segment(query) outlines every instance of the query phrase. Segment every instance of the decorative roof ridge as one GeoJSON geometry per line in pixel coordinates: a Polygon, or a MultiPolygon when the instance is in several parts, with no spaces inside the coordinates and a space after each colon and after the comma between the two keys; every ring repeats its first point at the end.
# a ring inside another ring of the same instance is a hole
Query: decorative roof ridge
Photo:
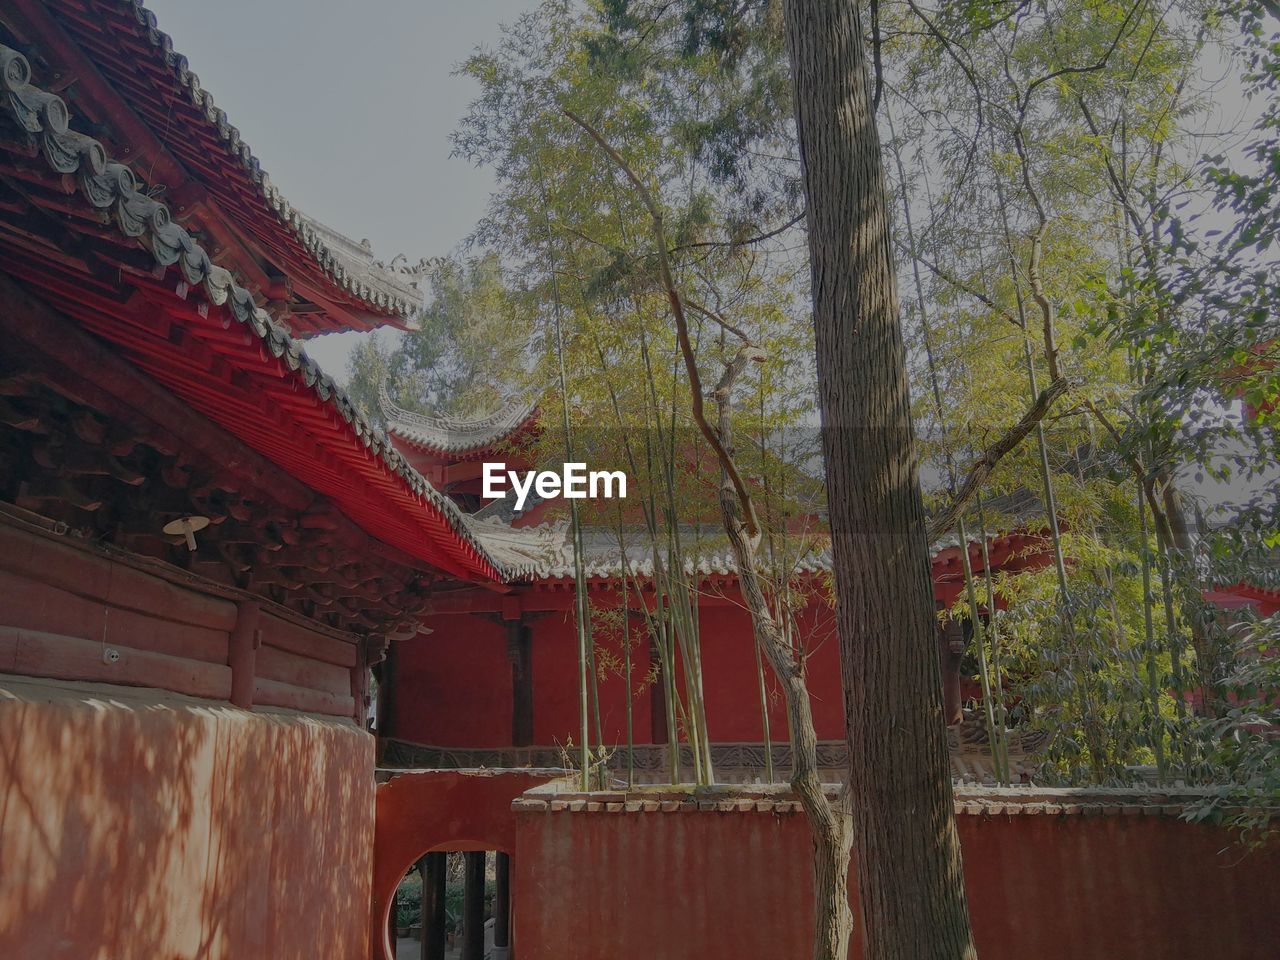
{"type": "Polygon", "coordinates": [[[562,533],[568,530],[569,521],[565,519],[557,519],[545,521],[520,527],[514,527],[500,517],[494,516],[486,516],[466,515],[468,523],[474,527],[482,525],[493,528],[492,533],[498,535],[509,533],[515,538],[524,538],[554,530],[558,533],[562,533]]]}
{"type": "Polygon", "coordinates": [[[567,564],[572,571],[572,552],[568,521],[561,520],[519,528],[513,527],[497,517],[479,517],[463,514],[463,521],[473,536],[505,571],[509,580],[540,579],[547,578],[542,571],[562,568],[567,564]]]}
{"type": "Polygon", "coordinates": [[[467,418],[447,416],[430,416],[410,411],[396,404],[391,397],[384,377],[379,383],[378,405],[388,424],[388,432],[412,444],[432,450],[450,453],[469,453],[484,449],[509,437],[524,425],[537,410],[540,396],[532,400],[517,398],[510,400],[491,414],[478,418],[467,418]]]}
{"type": "MultiPolygon", "coordinates": [[[[512,580],[559,581],[574,577],[573,553],[568,521],[561,519],[515,528],[498,517],[477,517],[467,514],[466,522],[476,537],[502,565],[512,580]]],[[[724,534],[707,537],[704,551],[695,555],[687,548],[684,565],[686,574],[710,577],[737,577],[736,560],[724,534]]],[[[611,578],[622,574],[622,556],[615,542],[606,545],[610,552],[592,554],[588,548],[584,559],[584,574],[589,579],[611,578]]],[[[824,539],[795,559],[794,572],[800,575],[818,575],[831,568],[830,546],[824,539]]],[[[648,550],[628,561],[630,575],[648,581],[654,574],[654,560],[648,550]]],[[[640,528],[631,528],[636,537],[626,537],[628,547],[644,547],[648,535],[640,528]]],[[[616,540],[616,532],[606,529],[607,539],[616,540]]]]}
{"type": "MultiPolygon", "coordinates": [[[[325,242],[323,231],[335,232],[302,213],[288,201],[275,185],[236,127],[229,122],[225,111],[215,105],[212,94],[201,86],[198,76],[191,70],[187,58],[174,50],[172,38],[158,28],[156,15],[144,5],[143,0],[116,0],[130,9],[150,43],[159,51],[180,87],[185,90],[192,104],[202,112],[233,156],[237,159],[268,208],[284,227],[290,230],[327,277],[340,289],[386,315],[411,320],[423,304],[423,296],[417,290],[412,298],[387,277],[384,284],[370,283],[370,277],[360,275],[353,262],[325,242]]],[[[391,275],[397,270],[379,263],[380,268],[391,275]]]]}
{"type": "Polygon", "coordinates": [[[412,302],[417,310],[423,305],[424,297],[418,285],[428,275],[431,265],[430,258],[422,258],[416,263],[411,263],[405,254],[398,254],[389,261],[377,260],[368,239],[357,241],[313,216],[295,208],[297,215],[314,230],[333,254],[347,261],[351,272],[388,295],[412,302]]]}
{"type": "MultiPolygon", "coordinates": [[[[562,581],[574,577],[574,564],[566,520],[558,520],[520,527],[512,526],[499,517],[466,515],[466,523],[480,542],[501,561],[512,579],[543,581],[562,581]]],[[[712,577],[737,577],[736,559],[722,532],[706,537],[699,553],[687,546],[685,552],[685,574],[712,577]]],[[[792,559],[795,574],[813,576],[825,574],[832,569],[833,557],[829,534],[816,535],[807,549],[792,559]]],[[[610,578],[622,574],[622,559],[616,543],[616,531],[609,530],[608,553],[585,551],[584,572],[589,579],[610,578]]],[[[645,581],[653,576],[653,560],[647,553],[630,560],[630,574],[645,581]]],[[[958,546],[958,538],[950,536],[929,545],[931,561],[947,550],[958,546]]],[[[636,534],[636,543],[643,546],[648,534],[642,528],[630,528],[627,532],[636,534]]],[[[1012,531],[990,535],[993,541],[1020,533],[1012,531]]],[[[633,538],[627,536],[628,547],[633,545],[633,538]]],[[[980,542],[971,538],[971,545],[980,542]]]]}
{"type": "Polygon", "coordinates": [[[161,202],[138,191],[136,177],[127,165],[109,160],[100,142],[70,129],[68,108],[61,97],[32,85],[30,64],[22,54],[0,43],[0,105],[8,109],[56,174],[76,175],[80,190],[93,208],[113,213],[118,230],[150,251],[160,272],[177,263],[184,277],[178,292],[185,297],[187,285],[202,287],[211,304],[229,307],[230,315],[257,335],[267,350],[301,378],[323,403],[334,408],[369,452],[442,517],[450,528],[472,551],[481,568],[503,580],[506,572],[488,553],[466,523],[460,509],[419,474],[392,445],[388,437],[361,413],[344,390],[308,356],[303,346],[265,311],[257,306],[250,291],[236,284],[230,271],[214,263],[200,244],[180,225],[172,221],[168,208],[161,202]]]}

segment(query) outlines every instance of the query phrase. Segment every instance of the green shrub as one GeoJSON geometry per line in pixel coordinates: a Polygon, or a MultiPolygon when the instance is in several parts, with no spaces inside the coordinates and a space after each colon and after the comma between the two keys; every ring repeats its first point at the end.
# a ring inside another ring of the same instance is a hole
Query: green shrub
{"type": "Polygon", "coordinates": [[[422,885],[420,877],[415,873],[406,877],[397,889],[395,899],[396,927],[407,927],[419,922],[422,899],[422,885]]]}

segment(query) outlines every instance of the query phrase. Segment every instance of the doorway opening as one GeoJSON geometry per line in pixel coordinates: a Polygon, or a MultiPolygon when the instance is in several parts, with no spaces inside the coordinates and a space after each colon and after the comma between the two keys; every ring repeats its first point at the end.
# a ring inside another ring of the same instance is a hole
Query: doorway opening
{"type": "Polygon", "coordinates": [[[408,871],[398,887],[389,917],[389,935],[396,960],[508,960],[510,953],[510,856],[499,851],[428,852],[408,871]]]}

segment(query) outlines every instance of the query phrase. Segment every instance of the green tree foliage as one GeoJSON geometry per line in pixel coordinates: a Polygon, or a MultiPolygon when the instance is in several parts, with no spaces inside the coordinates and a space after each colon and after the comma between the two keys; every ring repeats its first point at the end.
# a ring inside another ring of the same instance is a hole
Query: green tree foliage
{"type": "MultiPolygon", "coordinates": [[[[688,47],[688,26],[657,5],[586,5],[550,0],[509,27],[498,50],[475,54],[461,67],[482,89],[454,137],[460,155],[496,170],[500,186],[471,241],[499,253],[530,294],[536,376],[555,387],[544,399],[543,427],[535,455],[551,463],[572,457],[626,470],[633,485],[626,517],[605,501],[581,509],[582,522],[617,531],[620,543],[639,532],[639,553],[654,572],[659,611],[646,625],[658,647],[669,712],[696,747],[708,747],[702,713],[696,566],[699,555],[727,549],[717,507],[718,465],[691,415],[692,396],[654,234],[653,201],[669,246],[662,252],[689,311],[691,346],[710,388],[747,339],[762,352],[735,386],[737,455],[748,482],[766,491],[779,571],[813,545],[802,524],[815,513],[820,490],[803,468],[814,456],[811,334],[803,308],[804,265],[788,254],[772,216],[796,215],[788,208],[786,162],[762,158],[751,172],[716,161],[735,152],[713,144],[753,101],[710,53],[688,47]],[[645,189],[639,191],[587,129],[622,149],[645,189]]],[[[780,71],[752,88],[778,92],[780,71]]],[[[693,771],[699,779],[713,775],[706,761],[693,771]]],[[[635,574],[623,577],[629,591],[639,587],[635,574]]]]}
{"type": "MultiPolygon", "coordinates": [[[[692,118],[734,112],[743,91],[720,72],[711,53],[686,58],[686,26],[681,18],[668,14],[649,32],[640,5],[611,3],[596,7],[551,0],[511,25],[500,48],[471,57],[461,69],[480,83],[481,93],[454,136],[457,152],[498,172],[500,187],[472,240],[500,253],[529,290],[538,376],[547,384],[558,381],[552,324],[555,305],[561,310],[572,431],[598,462],[636,465],[642,489],[655,489],[656,473],[672,475],[671,451],[676,450],[679,515],[685,521],[715,519],[714,499],[705,497],[707,471],[715,472],[693,436],[687,384],[676,368],[678,350],[665,293],[658,279],[648,211],[635,191],[567,113],[583,116],[610,141],[625,145],[628,160],[646,179],[661,205],[676,280],[689,295],[697,351],[713,372],[732,357],[741,331],[768,355],[743,378],[740,429],[748,436],[767,436],[766,455],[740,444],[755,476],[796,463],[814,452],[793,429],[812,424],[811,335],[803,309],[805,279],[783,236],[756,243],[738,243],[739,233],[777,228],[774,219],[745,221],[744,209],[762,210],[732,178],[713,161],[710,135],[692,129],[692,118]]],[[[555,424],[547,421],[546,450],[555,457],[564,446],[555,424]]],[[[813,486],[794,479],[789,489],[813,493],[813,486]]],[[[779,475],[769,477],[776,491],[786,488],[779,475]]]]}
{"type": "Polygon", "coordinates": [[[428,303],[413,328],[393,343],[389,337],[373,336],[361,343],[353,353],[348,366],[349,390],[366,411],[377,416],[380,384],[384,383],[395,402],[408,410],[434,415],[473,417],[493,412],[505,400],[530,390],[529,341],[534,325],[527,319],[528,296],[507,278],[498,256],[490,254],[471,259],[445,258],[432,263],[428,303]]]}
{"type": "MultiPolygon", "coordinates": [[[[1038,513],[968,518],[970,531],[1036,527],[1050,498],[1056,507],[1062,569],[999,576],[993,587],[1006,608],[989,616],[988,644],[1005,673],[1005,703],[1020,722],[1048,733],[1041,775],[1065,782],[1128,782],[1149,764],[1163,777],[1205,782],[1246,777],[1245,766],[1210,733],[1240,714],[1237,677],[1249,667],[1222,616],[1200,598],[1204,588],[1243,581],[1272,584],[1276,510],[1274,430],[1239,413],[1239,395],[1263,409],[1274,390],[1275,294],[1261,267],[1273,230],[1274,96],[1254,129],[1243,170],[1221,157],[1206,164],[1200,156],[1211,90],[1197,86],[1204,56],[1240,42],[1256,97],[1274,84],[1274,45],[1258,7],[1240,14],[1244,39],[1237,41],[1235,19],[1186,3],[1165,11],[1146,4],[1051,4],[999,16],[963,6],[929,10],[913,3],[886,13],[886,98],[916,239],[901,236],[904,262],[920,274],[921,296],[908,298],[919,338],[916,399],[944,499],[950,465],[969,460],[1017,414],[1031,374],[1042,383],[1051,375],[1052,350],[1071,390],[1043,425],[1043,452],[1031,443],[1011,452],[992,475],[987,498],[1029,490],[1041,499],[1038,513]],[[1222,529],[1197,532],[1186,486],[1203,475],[1249,478],[1253,488],[1222,529]],[[1206,194],[1216,201],[1212,217],[1189,217],[1206,194]],[[1232,222],[1219,237],[1205,220],[1232,222]],[[1051,319],[1055,343],[1041,335],[1051,319]]],[[[957,615],[972,616],[963,596],[957,615]]]]}
{"type": "MultiPolygon", "coordinates": [[[[1274,684],[1253,653],[1274,625],[1233,626],[1200,599],[1205,588],[1246,580],[1273,587],[1277,533],[1277,312],[1274,261],[1279,166],[1276,20],[1268,5],[1062,0],[1037,5],[906,3],[878,5],[880,120],[889,148],[916,420],[922,433],[934,508],[940,513],[1050,384],[1065,381],[1025,440],[1005,452],[956,516],[975,541],[1015,528],[1046,534],[1049,565],[988,581],[980,564],[952,616],[979,618],[993,696],[992,732],[1006,721],[1045,734],[1042,776],[1062,782],[1126,782],[1142,774],[1223,784],[1254,782],[1261,767],[1241,686],[1274,684]],[[1224,51],[1243,71],[1259,115],[1242,152],[1202,157],[1216,115],[1199,66],[1224,51]],[[1189,488],[1199,475],[1249,480],[1249,491],[1220,527],[1199,529],[1189,488]],[[1240,417],[1242,398],[1261,415],[1240,417]]],[[[500,188],[470,241],[487,256],[438,271],[424,327],[393,350],[371,343],[354,358],[354,390],[368,400],[385,372],[401,404],[450,413],[488,408],[509,391],[547,384],[541,456],[562,459],[565,430],[545,412],[566,403],[570,432],[584,459],[623,466],[637,481],[641,515],[588,511],[586,522],[646,527],[654,557],[672,570],[715,541],[717,468],[690,422],[688,395],[644,201],[570,115],[582,118],[617,148],[658,201],[674,280],[689,301],[695,356],[711,380],[733,358],[741,333],[765,351],[734,388],[736,453],[763,500],[781,597],[790,559],[814,548],[814,531],[795,528],[823,507],[815,469],[813,369],[799,169],[779,0],[549,0],[508,28],[498,49],[475,54],[461,68],[481,89],[454,137],[458,154],[496,170],[500,188]]],[[[602,611],[601,635],[619,627],[602,611]]]]}

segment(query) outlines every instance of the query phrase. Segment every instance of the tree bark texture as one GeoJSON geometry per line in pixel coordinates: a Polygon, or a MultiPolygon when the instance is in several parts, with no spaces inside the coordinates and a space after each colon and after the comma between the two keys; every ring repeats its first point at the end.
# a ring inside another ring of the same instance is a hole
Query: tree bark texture
{"type": "Polygon", "coordinates": [[[921,498],[896,287],[887,196],[857,3],[852,0],[787,0],[786,25],[807,206],[817,362],[850,758],[849,789],[866,960],[955,960],[975,958],[956,829],[942,706],[925,517],[921,498]]]}

